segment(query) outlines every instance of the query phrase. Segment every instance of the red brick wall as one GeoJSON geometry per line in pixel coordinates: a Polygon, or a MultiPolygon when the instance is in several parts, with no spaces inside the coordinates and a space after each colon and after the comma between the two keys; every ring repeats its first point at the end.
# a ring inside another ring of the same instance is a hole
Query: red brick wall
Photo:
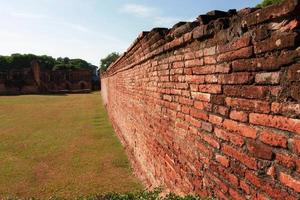
{"type": "Polygon", "coordinates": [[[262,10],[246,9],[237,12],[231,11],[227,13],[213,12],[200,16],[194,23],[178,23],[171,29],[154,29],[150,32],[143,32],[123,56],[108,68],[107,73],[102,75],[103,96],[111,119],[117,133],[127,150],[135,170],[148,186],[163,186],[167,189],[179,194],[196,193],[202,196],[214,196],[220,199],[300,199],[300,89],[299,6],[298,0],[288,0],[282,4],[266,8],[262,10]]]}

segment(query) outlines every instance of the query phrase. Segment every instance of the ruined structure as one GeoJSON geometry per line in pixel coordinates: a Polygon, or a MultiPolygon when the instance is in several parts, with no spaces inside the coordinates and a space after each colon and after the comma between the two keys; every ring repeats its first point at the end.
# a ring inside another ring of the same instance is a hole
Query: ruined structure
{"type": "Polygon", "coordinates": [[[39,64],[36,62],[32,62],[32,68],[12,69],[8,71],[0,71],[0,95],[31,94],[46,93],[83,92],[90,92],[92,88],[92,72],[89,70],[78,69],[76,70],[57,70],[53,71],[47,70],[41,70],[39,64]]]}
{"type": "Polygon", "coordinates": [[[300,5],[298,0],[286,0],[283,4],[271,6],[263,9],[244,9],[237,12],[233,9],[228,12],[215,11],[199,16],[195,22],[178,23],[171,29],[156,28],[149,32],[143,32],[123,56],[110,66],[106,74],[102,75],[102,95],[117,134],[126,148],[138,176],[149,186],[163,186],[169,190],[181,194],[195,193],[204,196],[214,196],[220,199],[300,199],[300,74],[299,21],[300,5]]]}

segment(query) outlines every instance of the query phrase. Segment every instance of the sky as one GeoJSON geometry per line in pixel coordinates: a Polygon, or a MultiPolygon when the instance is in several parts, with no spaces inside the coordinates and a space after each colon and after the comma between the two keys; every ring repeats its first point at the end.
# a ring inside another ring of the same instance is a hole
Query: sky
{"type": "Polygon", "coordinates": [[[156,27],[165,27],[169,28],[179,21],[193,21],[198,15],[207,13],[212,10],[222,10],[226,11],[233,8],[238,9],[255,6],[261,0],[0,0],[0,55],[9,55],[13,53],[32,53],[38,55],[49,55],[55,57],[81,58],[99,67],[100,59],[112,52],[118,52],[123,53],[142,31],[148,31],[156,27]]]}

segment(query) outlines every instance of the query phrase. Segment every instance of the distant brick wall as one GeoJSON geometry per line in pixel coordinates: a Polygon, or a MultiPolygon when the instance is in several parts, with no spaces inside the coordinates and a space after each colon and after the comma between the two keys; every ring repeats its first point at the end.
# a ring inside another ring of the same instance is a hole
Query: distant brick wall
{"type": "Polygon", "coordinates": [[[232,10],[225,13],[216,11],[200,16],[197,21],[190,23],[178,23],[171,29],[154,29],[150,32],[143,32],[125,54],[108,69],[107,73],[102,76],[102,83],[106,105],[116,131],[127,150],[135,170],[148,186],[163,186],[169,190],[179,194],[196,193],[202,196],[215,196],[219,199],[300,199],[300,93],[299,0],[287,0],[283,4],[269,7],[262,10],[246,9],[236,12],[232,10]]]}

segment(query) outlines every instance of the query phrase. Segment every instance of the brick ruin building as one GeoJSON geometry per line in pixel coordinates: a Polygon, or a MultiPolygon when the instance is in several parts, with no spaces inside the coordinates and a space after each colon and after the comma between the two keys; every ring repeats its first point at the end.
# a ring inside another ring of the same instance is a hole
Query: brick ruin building
{"type": "Polygon", "coordinates": [[[148,187],[162,186],[168,190],[180,194],[187,194],[191,193],[223,199],[281,199],[300,200],[300,44],[299,40],[300,28],[300,0],[286,0],[282,4],[270,6],[263,9],[249,8],[238,11],[232,10],[228,12],[214,11],[201,15],[193,22],[180,22],[170,29],[156,28],[149,32],[143,32],[120,58],[101,76],[102,96],[115,130],[127,151],[136,173],[148,187]]]}
{"type": "Polygon", "coordinates": [[[32,68],[13,69],[6,71],[0,71],[0,95],[15,94],[28,94],[49,93],[88,92],[92,91],[92,71],[83,69],[69,70],[57,70],[53,71],[47,70],[42,70],[37,62],[32,62],[32,68]]]}

